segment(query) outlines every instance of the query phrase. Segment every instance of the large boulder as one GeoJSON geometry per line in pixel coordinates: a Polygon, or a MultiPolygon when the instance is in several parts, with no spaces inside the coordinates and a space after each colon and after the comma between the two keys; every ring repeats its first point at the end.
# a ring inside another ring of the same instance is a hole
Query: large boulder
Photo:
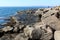
{"type": "Polygon", "coordinates": [[[35,40],[40,40],[40,39],[42,35],[42,31],[39,29],[35,29],[33,30],[31,36],[32,34],[32,39],[35,40]]]}
{"type": "Polygon", "coordinates": [[[54,15],[52,16],[50,16],[46,18],[43,20],[42,21],[46,24],[50,25],[50,27],[56,30],[60,30],[60,20],[54,15]]]}
{"type": "Polygon", "coordinates": [[[56,40],[60,40],[60,31],[55,31],[54,35],[54,39],[56,40]]]}

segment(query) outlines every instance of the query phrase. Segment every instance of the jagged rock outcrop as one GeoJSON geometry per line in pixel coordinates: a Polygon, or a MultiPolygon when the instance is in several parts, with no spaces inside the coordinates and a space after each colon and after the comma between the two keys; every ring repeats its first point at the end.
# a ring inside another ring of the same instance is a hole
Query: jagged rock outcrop
{"type": "Polygon", "coordinates": [[[59,34],[59,32],[56,32],[60,30],[60,7],[59,6],[58,7],[53,7],[53,8],[43,8],[41,9],[41,8],[40,9],[26,10],[25,11],[19,11],[16,13],[16,15],[13,16],[10,16],[10,18],[9,18],[9,22],[2,24],[1,26],[4,26],[3,28],[0,28],[0,40],[54,40],[54,39],[56,40],[59,39],[59,35],[56,34],[59,34]],[[56,37],[56,35],[58,36],[56,37]],[[57,37],[58,37],[58,38],[57,37]]]}

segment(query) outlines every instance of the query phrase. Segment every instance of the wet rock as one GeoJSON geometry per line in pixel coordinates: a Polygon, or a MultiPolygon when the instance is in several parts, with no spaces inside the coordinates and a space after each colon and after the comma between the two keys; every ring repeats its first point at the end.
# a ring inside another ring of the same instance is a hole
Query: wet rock
{"type": "Polygon", "coordinates": [[[17,20],[21,22],[21,24],[26,24],[24,25],[32,24],[38,21],[38,17],[33,14],[35,13],[30,14],[32,13],[26,14],[28,13],[23,13],[19,15],[18,14],[14,16],[18,19],[17,20]]]}

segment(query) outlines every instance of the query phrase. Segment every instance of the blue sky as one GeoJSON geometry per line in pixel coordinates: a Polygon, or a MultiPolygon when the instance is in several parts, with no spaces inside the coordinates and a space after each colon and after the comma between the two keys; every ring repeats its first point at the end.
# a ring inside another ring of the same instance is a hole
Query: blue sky
{"type": "Polygon", "coordinates": [[[0,0],[0,6],[53,6],[60,5],[60,0],[0,0]]]}

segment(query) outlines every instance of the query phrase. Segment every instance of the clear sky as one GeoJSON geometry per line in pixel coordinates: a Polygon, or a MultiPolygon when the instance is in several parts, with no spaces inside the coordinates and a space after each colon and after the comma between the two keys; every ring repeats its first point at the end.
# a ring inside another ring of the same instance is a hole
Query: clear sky
{"type": "Polygon", "coordinates": [[[0,6],[53,6],[60,5],[60,0],[0,0],[0,6]]]}

